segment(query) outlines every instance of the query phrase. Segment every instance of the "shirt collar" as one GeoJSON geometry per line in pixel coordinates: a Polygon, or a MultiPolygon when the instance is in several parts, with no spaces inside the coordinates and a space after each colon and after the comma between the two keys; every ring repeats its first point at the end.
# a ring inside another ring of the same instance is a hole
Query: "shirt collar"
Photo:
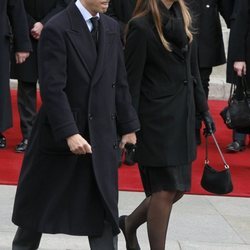
{"type": "MultiPolygon", "coordinates": [[[[88,21],[93,17],[90,12],[86,9],[80,1],[81,0],[77,0],[75,4],[76,4],[76,5],[83,17],[86,22],[88,21]]],[[[97,12],[96,17],[100,18],[100,14],[98,13],[97,12]]]]}

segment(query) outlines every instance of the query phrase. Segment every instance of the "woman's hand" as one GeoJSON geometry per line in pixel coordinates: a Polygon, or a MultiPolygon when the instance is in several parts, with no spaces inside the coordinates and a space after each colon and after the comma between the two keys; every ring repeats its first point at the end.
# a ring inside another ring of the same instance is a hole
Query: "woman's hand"
{"type": "Polygon", "coordinates": [[[238,61],[234,62],[234,69],[239,77],[243,77],[241,76],[246,75],[246,69],[247,71],[246,66],[246,62],[244,61],[238,61]]]}

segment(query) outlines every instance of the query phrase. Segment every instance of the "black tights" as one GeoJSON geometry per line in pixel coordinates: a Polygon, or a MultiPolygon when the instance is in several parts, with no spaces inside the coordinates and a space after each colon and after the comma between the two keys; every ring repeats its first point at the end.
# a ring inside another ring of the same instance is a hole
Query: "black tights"
{"type": "Polygon", "coordinates": [[[136,231],[139,226],[146,222],[147,222],[148,238],[149,236],[150,248],[152,250],[164,250],[169,220],[173,203],[177,201],[183,196],[183,192],[177,191],[162,191],[154,193],[149,197],[145,198],[142,202],[126,219],[126,231],[127,239],[129,243],[129,247],[134,248],[137,244],[136,231]]]}

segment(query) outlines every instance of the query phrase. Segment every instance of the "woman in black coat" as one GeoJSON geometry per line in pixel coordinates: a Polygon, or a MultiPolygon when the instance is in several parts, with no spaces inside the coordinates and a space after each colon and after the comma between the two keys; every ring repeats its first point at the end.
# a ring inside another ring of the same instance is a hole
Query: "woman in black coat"
{"type": "Polygon", "coordinates": [[[15,59],[17,63],[23,63],[29,55],[29,53],[31,50],[31,45],[29,40],[29,36],[28,27],[23,4],[22,0],[2,0],[0,3],[0,28],[1,32],[0,37],[0,98],[0,148],[6,148],[6,139],[2,133],[12,126],[12,117],[11,102],[9,82],[10,75],[9,74],[10,49],[11,27],[14,37],[14,45],[15,59]]]}
{"type": "Polygon", "coordinates": [[[147,222],[148,233],[151,249],[165,249],[165,240],[168,223],[173,203],[182,197],[184,192],[190,190],[191,180],[191,168],[192,162],[196,157],[195,128],[195,111],[201,112],[206,122],[207,133],[214,131],[214,125],[211,117],[208,112],[208,107],[204,91],[201,84],[197,62],[195,44],[192,43],[193,37],[190,31],[191,19],[183,0],[174,1],[158,0],[142,0],[137,2],[134,18],[130,21],[125,49],[125,57],[132,101],[138,113],[141,124],[141,129],[137,134],[137,151],[136,156],[144,188],[147,198],[128,216],[120,216],[120,227],[125,235],[127,249],[140,249],[136,237],[136,230],[142,223],[147,222]]]}
{"type": "MultiPolygon", "coordinates": [[[[250,4],[249,0],[239,0],[235,1],[234,8],[231,18],[230,24],[231,28],[229,40],[228,56],[227,75],[227,82],[237,84],[237,82],[244,74],[246,78],[247,86],[248,91],[250,91],[250,38],[250,4]]],[[[233,142],[226,147],[229,152],[236,152],[241,151],[245,149],[246,135],[235,131],[233,133],[233,142]]],[[[237,93],[241,92],[241,88],[240,90],[239,87],[237,93]]]]}

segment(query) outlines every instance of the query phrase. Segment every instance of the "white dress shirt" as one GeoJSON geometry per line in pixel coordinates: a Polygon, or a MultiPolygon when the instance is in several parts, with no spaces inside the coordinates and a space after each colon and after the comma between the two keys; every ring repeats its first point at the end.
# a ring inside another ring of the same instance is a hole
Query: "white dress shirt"
{"type": "MultiPolygon", "coordinates": [[[[75,4],[77,8],[78,8],[84,19],[85,20],[88,27],[89,31],[92,31],[93,27],[92,23],[90,19],[93,17],[90,13],[83,5],[80,1],[81,0],[77,0],[75,4]]],[[[99,13],[98,12],[95,17],[101,18],[100,17],[99,13]]]]}

